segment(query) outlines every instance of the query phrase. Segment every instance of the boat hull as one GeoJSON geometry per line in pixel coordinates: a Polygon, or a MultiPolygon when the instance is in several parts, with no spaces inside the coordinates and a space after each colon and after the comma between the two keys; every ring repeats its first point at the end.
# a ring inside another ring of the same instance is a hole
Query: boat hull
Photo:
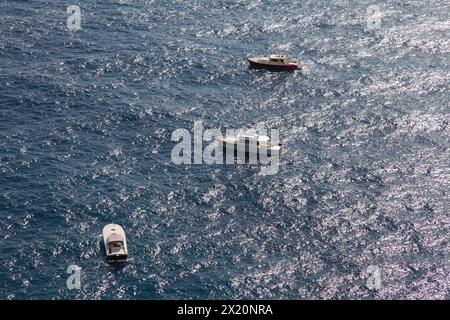
{"type": "Polygon", "coordinates": [[[248,59],[249,64],[250,62],[250,67],[262,69],[266,69],[280,71],[291,71],[300,69],[300,68],[299,64],[273,64],[255,61],[255,60],[248,59]]]}

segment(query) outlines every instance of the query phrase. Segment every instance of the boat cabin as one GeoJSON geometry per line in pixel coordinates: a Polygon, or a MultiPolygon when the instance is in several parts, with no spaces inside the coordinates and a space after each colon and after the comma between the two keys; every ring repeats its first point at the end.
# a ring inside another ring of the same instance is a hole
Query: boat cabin
{"type": "Polygon", "coordinates": [[[255,143],[258,145],[261,143],[267,142],[269,139],[269,137],[257,135],[247,134],[243,134],[239,135],[239,141],[243,143],[249,144],[251,142],[255,143]]]}
{"type": "Polygon", "coordinates": [[[269,62],[274,63],[286,64],[287,62],[286,56],[282,55],[273,55],[269,56],[269,62]]]}
{"type": "Polygon", "coordinates": [[[121,235],[117,234],[113,234],[109,236],[107,240],[108,246],[108,253],[111,254],[123,253],[125,248],[124,245],[124,239],[121,235]]]}

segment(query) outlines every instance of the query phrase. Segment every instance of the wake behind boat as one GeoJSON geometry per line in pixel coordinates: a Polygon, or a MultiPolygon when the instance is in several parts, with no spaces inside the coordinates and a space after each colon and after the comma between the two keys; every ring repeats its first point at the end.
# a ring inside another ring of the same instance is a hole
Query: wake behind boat
{"type": "Polygon", "coordinates": [[[301,67],[298,61],[288,59],[285,55],[275,54],[267,57],[256,57],[248,58],[248,62],[249,62],[251,67],[268,69],[281,71],[286,70],[296,70],[301,68],[301,67]]]}

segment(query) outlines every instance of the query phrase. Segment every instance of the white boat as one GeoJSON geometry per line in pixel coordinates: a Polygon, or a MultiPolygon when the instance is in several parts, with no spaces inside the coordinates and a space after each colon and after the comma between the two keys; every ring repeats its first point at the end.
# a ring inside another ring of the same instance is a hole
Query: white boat
{"type": "Polygon", "coordinates": [[[127,261],[128,256],[128,252],[126,239],[124,230],[120,225],[114,224],[107,224],[103,229],[103,236],[106,253],[107,261],[114,262],[120,262],[127,261]]]}
{"type": "Polygon", "coordinates": [[[278,70],[296,70],[301,68],[301,67],[298,61],[289,59],[284,55],[278,54],[274,54],[266,57],[254,57],[248,58],[248,61],[252,67],[269,69],[278,70]]]}
{"type": "Polygon", "coordinates": [[[280,154],[281,148],[281,143],[269,143],[270,138],[267,136],[255,134],[236,134],[238,135],[228,136],[218,139],[222,145],[224,154],[228,150],[234,150],[235,156],[239,150],[245,150],[246,155],[254,154],[271,156],[275,154],[280,154]]]}

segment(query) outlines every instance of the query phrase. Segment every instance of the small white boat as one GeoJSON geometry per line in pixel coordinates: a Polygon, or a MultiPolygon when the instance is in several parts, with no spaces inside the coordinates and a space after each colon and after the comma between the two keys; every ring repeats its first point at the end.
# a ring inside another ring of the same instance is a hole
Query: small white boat
{"type": "Polygon", "coordinates": [[[107,261],[112,262],[122,262],[127,261],[128,255],[127,244],[124,230],[120,225],[114,224],[107,224],[103,229],[103,236],[106,253],[107,261]]]}
{"type": "Polygon", "coordinates": [[[296,70],[301,68],[301,67],[298,61],[289,59],[285,56],[280,54],[274,54],[267,57],[254,57],[248,58],[248,62],[250,63],[251,67],[260,68],[270,69],[282,71],[283,70],[296,70]]]}
{"type": "Polygon", "coordinates": [[[277,154],[279,155],[281,150],[281,143],[276,143],[274,144],[269,142],[270,138],[267,136],[255,134],[239,134],[232,136],[227,136],[223,138],[218,138],[220,144],[221,142],[223,149],[224,154],[228,150],[234,150],[235,155],[238,150],[245,150],[246,155],[252,154],[272,156],[272,155],[277,154]]]}

